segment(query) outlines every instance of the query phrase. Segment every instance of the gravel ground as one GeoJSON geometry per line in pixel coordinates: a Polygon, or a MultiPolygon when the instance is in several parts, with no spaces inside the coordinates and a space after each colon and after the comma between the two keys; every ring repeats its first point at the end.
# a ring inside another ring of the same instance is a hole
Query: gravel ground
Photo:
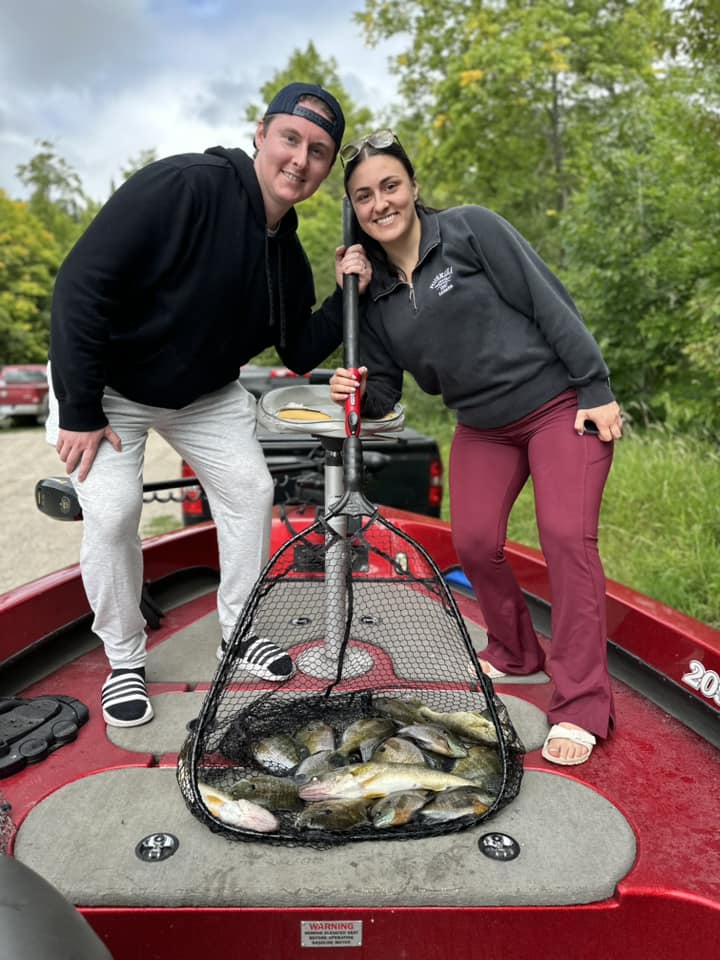
{"type": "MultiPolygon", "coordinates": [[[[36,482],[45,477],[64,475],[64,468],[53,447],[45,442],[44,428],[20,428],[3,425],[0,429],[0,459],[4,468],[3,494],[0,503],[0,595],[20,585],[77,562],[82,532],[82,523],[54,520],[39,512],[35,505],[34,492],[36,482]]],[[[151,432],[146,452],[145,481],[176,479],[180,473],[180,457],[162,438],[151,432]]],[[[165,531],[165,523],[179,526],[181,522],[180,504],[171,502],[163,503],[154,502],[144,506],[141,524],[142,536],[165,531]]]]}

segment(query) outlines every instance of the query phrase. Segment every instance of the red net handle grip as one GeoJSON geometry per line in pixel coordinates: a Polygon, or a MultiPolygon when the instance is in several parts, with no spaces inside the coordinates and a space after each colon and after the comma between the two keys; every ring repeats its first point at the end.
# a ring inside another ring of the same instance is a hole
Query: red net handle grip
{"type": "MultiPolygon", "coordinates": [[[[357,388],[348,395],[345,401],[345,428],[346,436],[359,436],[360,432],[361,422],[360,407],[361,403],[360,388],[357,388]]],[[[353,367],[349,371],[359,382],[361,378],[359,368],[353,367]]]]}

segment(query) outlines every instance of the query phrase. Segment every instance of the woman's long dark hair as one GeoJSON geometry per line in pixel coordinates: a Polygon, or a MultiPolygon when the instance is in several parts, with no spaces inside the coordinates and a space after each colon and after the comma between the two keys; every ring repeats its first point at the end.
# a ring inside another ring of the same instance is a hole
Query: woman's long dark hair
{"type": "MultiPolygon", "coordinates": [[[[396,157],[402,164],[411,180],[415,181],[415,170],[411,161],[401,144],[397,140],[386,147],[373,147],[368,143],[364,143],[356,156],[345,164],[344,171],[344,186],[349,199],[348,186],[349,180],[357,166],[368,157],[378,155],[386,155],[396,157]]],[[[390,261],[382,245],[362,230],[355,214],[351,200],[353,237],[355,242],[362,244],[373,267],[377,266],[393,275],[399,276],[400,272],[397,266],[390,261]]],[[[415,202],[415,211],[435,212],[433,208],[427,206],[418,198],[415,202]]]]}

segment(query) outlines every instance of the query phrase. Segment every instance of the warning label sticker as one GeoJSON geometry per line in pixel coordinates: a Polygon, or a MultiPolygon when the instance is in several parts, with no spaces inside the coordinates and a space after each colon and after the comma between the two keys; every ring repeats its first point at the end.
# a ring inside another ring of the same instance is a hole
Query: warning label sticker
{"type": "Polygon", "coordinates": [[[357,947],[362,946],[362,921],[325,920],[309,921],[301,921],[301,947],[357,947]]]}

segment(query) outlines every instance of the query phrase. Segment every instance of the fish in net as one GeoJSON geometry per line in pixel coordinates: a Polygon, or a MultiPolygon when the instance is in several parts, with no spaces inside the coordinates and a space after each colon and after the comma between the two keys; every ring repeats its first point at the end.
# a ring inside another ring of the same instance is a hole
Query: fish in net
{"type": "Polygon", "coordinates": [[[482,670],[458,607],[436,564],[421,545],[362,501],[362,510],[342,514],[347,503],[296,532],[273,556],[256,584],[179,759],[178,780],[189,810],[213,830],[233,839],[318,847],[363,840],[408,839],[443,834],[480,824],[512,800],[520,789],[524,749],[505,707],[482,670]],[[272,685],[249,677],[236,653],[243,641],[253,635],[268,637],[288,652],[297,668],[292,678],[272,685]]]}

